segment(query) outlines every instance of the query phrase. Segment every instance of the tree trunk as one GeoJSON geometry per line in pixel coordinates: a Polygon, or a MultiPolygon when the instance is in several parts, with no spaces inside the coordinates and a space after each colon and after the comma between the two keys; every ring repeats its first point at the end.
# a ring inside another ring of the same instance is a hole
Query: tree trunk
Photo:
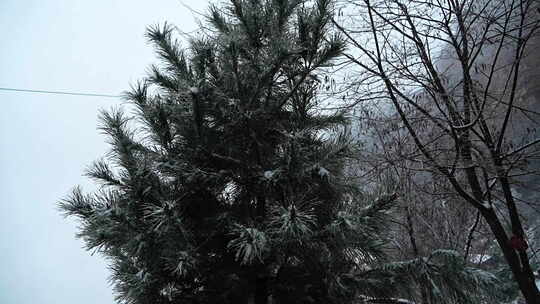
{"type": "Polygon", "coordinates": [[[266,277],[258,277],[256,278],[255,287],[255,304],[267,304],[268,302],[268,278],[266,277]]]}
{"type": "MultiPolygon", "coordinates": [[[[407,223],[409,238],[413,252],[413,253],[416,258],[420,258],[420,253],[416,243],[416,239],[414,235],[414,228],[412,219],[409,207],[407,207],[406,210],[406,215],[407,223]]],[[[420,285],[419,283],[419,287],[421,294],[421,304],[429,304],[428,297],[428,293],[426,288],[427,284],[424,279],[423,281],[420,285]]]]}
{"type": "MultiPolygon", "coordinates": [[[[512,272],[522,294],[528,304],[540,304],[540,293],[535,283],[535,279],[529,267],[522,267],[519,254],[509,245],[509,240],[503,227],[497,218],[495,212],[491,209],[481,211],[492,231],[497,241],[512,272]]],[[[526,255],[526,252],[521,252],[521,256],[526,255]]]]}
{"type": "MultiPolygon", "coordinates": [[[[536,285],[534,275],[525,249],[518,252],[510,246],[509,239],[505,230],[498,218],[495,212],[492,208],[481,208],[480,211],[482,215],[486,220],[499,245],[523,296],[528,304],[540,304],[540,293],[536,285]]],[[[509,183],[502,170],[496,154],[494,160],[497,170],[509,212],[511,221],[512,233],[517,236],[524,237],[524,233],[510,188],[509,183]]],[[[467,167],[465,172],[474,197],[480,202],[483,200],[483,192],[474,168],[471,156],[471,149],[469,136],[467,131],[464,137],[462,154],[464,163],[467,167]]]]}

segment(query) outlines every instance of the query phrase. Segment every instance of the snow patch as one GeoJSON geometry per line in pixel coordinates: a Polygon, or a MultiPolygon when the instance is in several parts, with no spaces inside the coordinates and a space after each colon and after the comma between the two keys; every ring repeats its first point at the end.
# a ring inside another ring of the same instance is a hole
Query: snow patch
{"type": "Polygon", "coordinates": [[[489,255],[479,254],[473,254],[471,255],[470,256],[470,260],[471,262],[476,264],[480,264],[484,263],[488,261],[493,257],[489,255]]]}
{"type": "Polygon", "coordinates": [[[487,201],[482,201],[481,204],[483,207],[487,209],[491,209],[492,207],[491,203],[487,201]]]}
{"type": "Polygon", "coordinates": [[[196,87],[190,87],[190,90],[189,88],[190,93],[194,94],[198,94],[199,93],[199,89],[196,87]]]}
{"type": "Polygon", "coordinates": [[[319,176],[324,177],[328,177],[330,173],[328,170],[322,167],[319,167],[319,168],[318,172],[319,176]]]}
{"type": "Polygon", "coordinates": [[[274,170],[268,170],[266,171],[265,171],[263,175],[265,179],[272,180],[275,175],[276,175],[276,171],[274,170]]]}

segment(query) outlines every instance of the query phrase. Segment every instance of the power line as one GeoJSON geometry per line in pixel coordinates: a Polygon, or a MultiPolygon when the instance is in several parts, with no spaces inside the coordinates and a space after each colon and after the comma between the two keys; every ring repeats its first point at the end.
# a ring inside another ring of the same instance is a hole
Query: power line
{"type": "Polygon", "coordinates": [[[104,94],[90,93],[72,92],[62,91],[56,91],[40,90],[24,89],[10,88],[0,87],[0,90],[5,91],[33,93],[51,94],[66,95],[84,96],[103,97],[116,98],[120,98],[123,96],[119,95],[104,94]]]}

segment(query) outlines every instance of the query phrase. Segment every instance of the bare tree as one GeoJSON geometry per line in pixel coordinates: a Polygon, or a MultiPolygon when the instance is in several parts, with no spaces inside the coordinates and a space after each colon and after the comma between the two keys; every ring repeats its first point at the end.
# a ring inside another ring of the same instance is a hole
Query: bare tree
{"type": "Polygon", "coordinates": [[[528,248],[523,212],[527,202],[522,202],[519,194],[523,186],[532,187],[527,177],[539,174],[530,163],[540,154],[540,138],[535,130],[539,113],[534,108],[534,99],[530,95],[535,83],[526,78],[525,62],[534,62],[535,35],[540,25],[538,3],[534,0],[422,0],[418,1],[386,0],[363,0],[354,2],[344,0],[347,9],[341,11],[334,24],[348,38],[352,47],[347,59],[360,71],[355,76],[356,90],[366,94],[354,97],[360,100],[376,100],[380,103],[389,102],[399,120],[396,129],[403,128],[414,145],[414,149],[400,149],[400,166],[442,177],[461,201],[474,208],[488,225],[502,252],[527,303],[540,303],[540,293],[536,285],[528,248]]]}
{"type": "MultiPolygon", "coordinates": [[[[389,233],[388,255],[392,261],[405,261],[413,259],[425,259],[438,250],[448,250],[458,253],[469,266],[493,269],[493,261],[498,259],[490,254],[493,235],[474,207],[458,203],[462,199],[456,194],[443,176],[430,172],[428,168],[413,168],[421,159],[402,126],[391,128],[396,119],[390,112],[386,118],[384,113],[370,114],[367,108],[356,113],[360,125],[357,131],[362,130],[361,148],[355,160],[351,165],[356,170],[350,174],[358,179],[358,184],[388,187],[385,191],[400,193],[392,214],[392,221],[387,226],[389,233]]],[[[412,291],[402,295],[424,304],[440,302],[430,297],[433,287],[429,280],[418,280],[412,291]]],[[[506,294],[499,286],[493,300],[511,299],[511,294],[506,294]]],[[[424,135],[428,132],[423,130],[424,135]]]]}

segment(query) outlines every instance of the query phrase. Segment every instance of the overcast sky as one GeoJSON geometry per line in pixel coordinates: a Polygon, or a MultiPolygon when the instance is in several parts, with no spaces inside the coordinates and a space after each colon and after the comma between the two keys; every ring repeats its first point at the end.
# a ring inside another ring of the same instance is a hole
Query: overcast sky
{"type": "MultiPolygon", "coordinates": [[[[0,91],[0,304],[113,304],[112,291],[107,281],[108,273],[105,262],[97,255],[92,256],[82,248],[83,242],[75,238],[76,224],[61,217],[55,204],[78,183],[89,191],[94,186],[81,176],[84,168],[108,150],[103,138],[96,129],[98,109],[121,104],[121,100],[110,98],[51,95],[0,91]]],[[[149,64],[156,61],[151,48],[144,39],[145,26],[168,20],[186,32],[196,28],[193,14],[177,0],[135,1],[131,0],[0,0],[0,87],[46,90],[58,90],[110,94],[118,94],[129,88],[129,84],[141,78],[149,64]]],[[[183,0],[185,4],[199,11],[206,9],[207,0],[183,0]]]]}

